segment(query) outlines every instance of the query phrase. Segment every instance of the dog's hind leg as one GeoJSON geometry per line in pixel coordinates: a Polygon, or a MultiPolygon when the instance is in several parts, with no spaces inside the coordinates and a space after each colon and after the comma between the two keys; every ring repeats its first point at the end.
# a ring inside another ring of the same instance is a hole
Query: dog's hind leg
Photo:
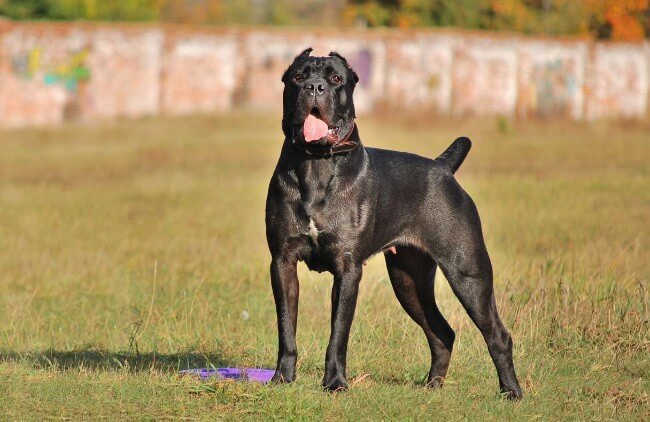
{"type": "Polygon", "coordinates": [[[387,252],[384,254],[390,279],[399,302],[414,321],[421,326],[426,336],[431,352],[431,368],[427,380],[427,387],[438,387],[442,386],[449,364],[455,336],[454,332],[441,314],[436,304],[434,296],[434,278],[437,264],[428,255],[413,247],[397,247],[396,253],[387,252]]]}
{"type": "Polygon", "coordinates": [[[508,398],[516,400],[522,398],[522,392],[516,377],[512,354],[513,342],[511,337],[501,320],[497,311],[493,288],[493,278],[491,262],[481,238],[472,243],[473,247],[466,250],[462,248],[451,255],[451,259],[440,262],[440,266],[449,282],[453,291],[467,312],[482,334],[497,370],[501,391],[506,394],[508,398]]]}

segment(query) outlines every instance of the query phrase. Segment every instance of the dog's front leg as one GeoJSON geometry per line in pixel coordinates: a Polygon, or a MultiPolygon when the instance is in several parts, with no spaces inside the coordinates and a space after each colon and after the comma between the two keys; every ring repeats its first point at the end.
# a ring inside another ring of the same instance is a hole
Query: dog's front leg
{"type": "Polygon", "coordinates": [[[326,365],[323,387],[331,391],[335,391],[347,388],[346,375],[346,362],[348,341],[351,324],[354,316],[358,293],[358,289],[362,274],[362,264],[347,264],[343,270],[335,274],[332,292],[331,333],[326,355],[326,365]]]}
{"type": "Polygon", "coordinates": [[[276,370],[271,382],[281,383],[294,381],[297,356],[296,335],[298,306],[299,286],[297,275],[297,261],[284,258],[274,257],[271,264],[271,280],[276,308],[279,338],[279,346],[276,370]]]}

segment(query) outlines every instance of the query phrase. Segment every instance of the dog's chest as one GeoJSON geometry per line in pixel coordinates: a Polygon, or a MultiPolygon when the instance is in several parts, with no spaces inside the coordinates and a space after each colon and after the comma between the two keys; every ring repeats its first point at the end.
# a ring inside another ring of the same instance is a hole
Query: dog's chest
{"type": "Polygon", "coordinates": [[[338,231],[334,228],[329,226],[326,221],[322,221],[316,216],[307,216],[299,220],[298,227],[303,247],[302,249],[301,258],[307,265],[312,270],[320,272],[331,269],[332,265],[342,253],[340,238],[338,231]]]}
{"type": "Polygon", "coordinates": [[[354,183],[354,178],[359,172],[355,166],[354,171],[347,171],[348,175],[336,167],[336,160],[320,160],[316,162],[307,162],[297,168],[292,179],[296,183],[295,200],[292,207],[295,224],[294,233],[297,232],[301,242],[300,255],[310,268],[319,271],[330,268],[346,254],[354,253],[357,249],[357,243],[368,224],[370,206],[367,199],[361,193],[363,186],[361,182],[354,183]]]}
{"type": "Polygon", "coordinates": [[[337,233],[336,228],[331,226],[321,215],[311,215],[307,212],[301,213],[303,217],[298,219],[298,229],[303,239],[310,247],[318,249],[319,247],[323,246],[326,240],[330,241],[336,238],[337,233]]]}
{"type": "Polygon", "coordinates": [[[301,204],[297,217],[298,230],[303,240],[313,251],[323,255],[330,253],[337,253],[354,243],[353,239],[359,235],[364,229],[367,218],[367,207],[351,201],[332,200],[334,201],[324,201],[323,205],[318,207],[311,207],[301,204]]]}
{"type": "Polygon", "coordinates": [[[334,216],[338,203],[334,187],[334,179],[335,169],[330,163],[322,163],[318,165],[313,164],[302,169],[302,174],[298,174],[300,196],[298,208],[296,211],[299,231],[308,242],[314,247],[319,247],[323,232],[331,233],[335,229],[334,216]]]}
{"type": "Polygon", "coordinates": [[[309,218],[309,222],[307,228],[306,234],[314,245],[318,245],[318,239],[319,231],[313,219],[314,218],[309,218]]]}
{"type": "Polygon", "coordinates": [[[338,250],[337,246],[340,242],[345,239],[349,231],[349,224],[345,224],[349,219],[349,210],[342,206],[339,202],[330,197],[315,202],[301,202],[296,214],[297,229],[306,247],[313,253],[323,256],[338,250]]]}

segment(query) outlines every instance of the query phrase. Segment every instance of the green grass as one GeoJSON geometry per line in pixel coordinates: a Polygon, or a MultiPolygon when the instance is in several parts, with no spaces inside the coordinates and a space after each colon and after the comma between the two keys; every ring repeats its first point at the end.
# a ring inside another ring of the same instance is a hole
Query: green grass
{"type": "Polygon", "coordinates": [[[74,419],[255,418],[540,420],[647,420],[650,416],[649,266],[650,208],[650,126],[532,122],[501,133],[495,120],[420,122],[416,119],[360,118],[359,127],[366,144],[437,156],[457,135],[470,135],[475,146],[456,177],[477,202],[494,266],[498,307],[515,340],[515,363],[526,398],[517,404],[499,398],[497,378],[482,338],[440,276],[436,283],[438,304],[458,335],[446,386],[435,392],[421,386],[430,362],[424,336],[396,301],[379,256],[366,267],[350,342],[348,372],[352,387],[346,394],[330,395],[320,390],[328,331],[330,277],[301,270],[298,380],[290,386],[264,386],[232,382],[204,382],[176,375],[179,368],[226,365],[274,367],[276,352],[275,314],[269,279],[263,213],[266,188],[281,145],[280,116],[238,113],[224,116],[145,120],[96,126],[0,132],[0,413],[11,419],[70,418],[74,419]]]}

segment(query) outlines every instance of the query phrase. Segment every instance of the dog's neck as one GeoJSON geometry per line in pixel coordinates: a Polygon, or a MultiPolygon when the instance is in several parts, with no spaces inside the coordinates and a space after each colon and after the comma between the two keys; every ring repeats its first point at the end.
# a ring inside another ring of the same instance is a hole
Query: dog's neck
{"type": "Polygon", "coordinates": [[[355,147],[344,152],[325,155],[319,157],[305,153],[305,151],[294,147],[289,137],[285,141],[277,170],[286,181],[298,189],[304,205],[307,209],[312,208],[310,204],[318,202],[333,192],[346,192],[348,188],[354,185],[355,181],[364,171],[367,164],[366,153],[360,140],[356,125],[351,132],[348,142],[354,142],[355,147]]]}
{"type": "Polygon", "coordinates": [[[304,158],[297,161],[294,174],[303,207],[308,215],[315,214],[333,198],[347,195],[357,185],[357,181],[364,175],[368,160],[364,149],[360,144],[359,147],[344,154],[334,155],[327,158],[316,159],[304,158]]]}

